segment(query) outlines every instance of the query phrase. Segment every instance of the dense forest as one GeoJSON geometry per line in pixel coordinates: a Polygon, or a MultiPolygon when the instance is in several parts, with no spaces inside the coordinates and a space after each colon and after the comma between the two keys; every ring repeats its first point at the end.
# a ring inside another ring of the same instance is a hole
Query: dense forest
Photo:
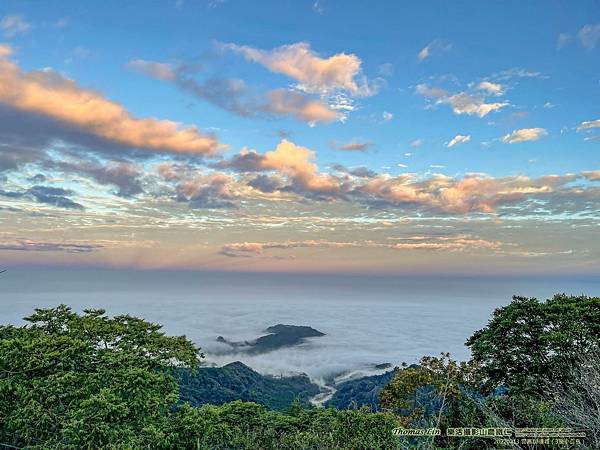
{"type": "MultiPolygon", "coordinates": [[[[455,427],[569,427],[587,432],[585,441],[568,448],[600,449],[600,297],[557,295],[545,301],[516,296],[510,304],[495,311],[488,324],[465,341],[473,356],[470,361],[456,362],[447,354],[423,357],[418,365],[402,365],[383,375],[368,378],[342,386],[326,408],[313,408],[306,400],[316,392],[308,379],[302,376],[285,379],[264,377],[238,362],[221,368],[202,367],[202,352],[184,336],[166,336],[159,325],[128,315],[109,317],[104,310],[85,310],[81,315],[63,305],[50,309],[36,309],[23,326],[0,326],[0,448],[59,449],[441,449],[496,449],[494,439],[477,437],[459,438],[445,436],[409,438],[395,435],[391,430],[401,427],[435,427],[444,430],[455,427]]],[[[535,448],[518,442],[513,448],[535,448]]]]}

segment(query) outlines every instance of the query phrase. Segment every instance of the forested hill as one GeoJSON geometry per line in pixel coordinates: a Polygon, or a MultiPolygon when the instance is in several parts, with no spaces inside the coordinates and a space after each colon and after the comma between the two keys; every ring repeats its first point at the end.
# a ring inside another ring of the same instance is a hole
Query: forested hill
{"type": "Polygon", "coordinates": [[[189,370],[179,369],[175,373],[180,386],[181,400],[195,406],[206,404],[222,404],[236,400],[250,401],[263,405],[269,409],[276,410],[283,410],[288,408],[296,398],[304,405],[308,405],[308,400],[320,392],[320,388],[311,382],[306,374],[286,377],[276,377],[261,375],[244,364],[238,361],[219,367],[207,367],[199,369],[194,375],[189,370]]]}

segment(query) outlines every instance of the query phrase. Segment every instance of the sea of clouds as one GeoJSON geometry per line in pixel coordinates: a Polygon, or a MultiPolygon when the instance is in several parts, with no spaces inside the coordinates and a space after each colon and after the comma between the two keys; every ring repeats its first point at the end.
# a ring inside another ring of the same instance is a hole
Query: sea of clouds
{"type": "Polygon", "coordinates": [[[306,372],[316,382],[322,383],[336,376],[348,377],[376,373],[373,365],[383,363],[414,363],[422,356],[448,351],[455,359],[467,359],[470,353],[463,343],[473,332],[486,324],[495,308],[509,303],[513,294],[544,297],[556,292],[587,293],[600,291],[598,280],[516,279],[512,280],[420,277],[332,276],[300,276],[261,274],[232,274],[90,270],[60,270],[16,269],[6,273],[0,281],[0,318],[2,323],[20,323],[20,318],[31,313],[34,307],[47,307],[65,303],[77,310],[90,307],[103,307],[112,315],[127,313],[160,323],[168,334],[184,334],[201,347],[206,356],[205,364],[223,364],[239,360],[262,373],[277,375],[306,372]],[[265,334],[265,328],[279,323],[310,326],[326,334],[322,337],[310,338],[300,345],[258,355],[232,354],[227,345],[215,341],[219,334],[231,340],[250,340],[265,334]]]}

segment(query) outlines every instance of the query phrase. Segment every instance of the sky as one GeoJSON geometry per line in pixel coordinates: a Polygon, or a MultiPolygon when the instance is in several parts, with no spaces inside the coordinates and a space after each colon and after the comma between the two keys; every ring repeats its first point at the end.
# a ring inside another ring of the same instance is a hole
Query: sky
{"type": "Polygon", "coordinates": [[[0,6],[0,266],[36,266],[309,273],[518,275],[597,274],[600,260],[600,4],[596,1],[416,2],[268,1],[204,0],[49,2],[3,0],[0,6]]]}

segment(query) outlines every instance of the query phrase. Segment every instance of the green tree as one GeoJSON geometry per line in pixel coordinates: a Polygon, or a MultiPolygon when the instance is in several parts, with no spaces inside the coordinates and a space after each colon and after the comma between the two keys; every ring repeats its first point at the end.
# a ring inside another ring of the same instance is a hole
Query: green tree
{"type": "Polygon", "coordinates": [[[471,348],[473,360],[479,364],[486,379],[486,390],[491,392],[499,387],[505,387],[513,394],[543,397],[550,387],[557,384],[562,385],[569,381],[569,367],[582,356],[599,348],[600,340],[600,297],[556,295],[545,302],[541,302],[534,298],[514,297],[510,304],[495,311],[487,326],[473,334],[465,344],[471,348]]]}
{"type": "Polygon", "coordinates": [[[109,318],[102,309],[85,310],[80,316],[65,305],[50,309],[36,309],[35,313],[25,319],[29,324],[20,327],[0,326],[0,441],[21,447],[36,448],[140,448],[162,439],[168,417],[178,400],[178,387],[170,372],[174,366],[195,369],[202,355],[185,336],[173,337],[165,336],[159,325],[126,315],[109,318]]]}

